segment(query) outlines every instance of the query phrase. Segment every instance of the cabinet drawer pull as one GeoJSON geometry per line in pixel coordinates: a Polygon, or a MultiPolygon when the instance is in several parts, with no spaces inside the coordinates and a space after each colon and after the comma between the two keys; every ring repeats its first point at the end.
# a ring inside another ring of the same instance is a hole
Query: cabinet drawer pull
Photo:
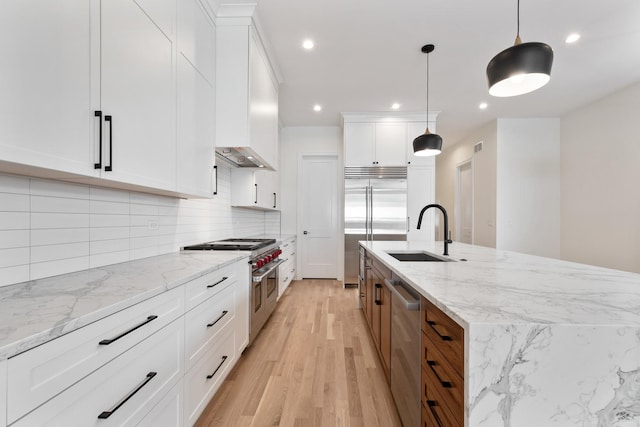
{"type": "Polygon", "coordinates": [[[437,423],[439,427],[444,427],[444,424],[443,424],[435,411],[430,408],[436,408],[434,407],[439,406],[437,402],[433,400],[427,400],[427,403],[429,407],[428,410],[430,410],[437,423]]]}
{"type": "Polygon", "coordinates": [[[109,165],[105,165],[105,166],[104,170],[107,172],[112,171],[113,161],[112,145],[113,137],[113,133],[112,116],[110,115],[104,115],[104,120],[109,123],[109,165]]]}
{"type": "Polygon", "coordinates": [[[207,327],[211,327],[215,325],[217,323],[225,316],[229,313],[228,312],[227,310],[224,310],[220,316],[214,321],[211,323],[207,324],[207,327]]]}
{"type": "Polygon", "coordinates": [[[149,372],[144,380],[130,393],[124,398],[115,405],[112,410],[102,412],[98,417],[100,419],[107,419],[139,391],[150,381],[158,374],[155,372],[149,372]]]}
{"type": "Polygon", "coordinates": [[[382,287],[382,285],[377,283],[375,284],[374,297],[374,301],[376,305],[380,305],[382,304],[381,300],[379,296],[379,289],[383,288],[382,287]]]}
{"type": "Polygon", "coordinates": [[[254,203],[257,204],[258,202],[258,184],[256,184],[258,183],[254,184],[255,188],[255,198],[254,203]]]}
{"type": "Polygon", "coordinates": [[[432,372],[435,374],[436,378],[441,384],[443,388],[449,388],[453,387],[451,382],[442,380],[434,367],[438,365],[436,361],[427,360],[427,363],[430,367],[432,372]]]}
{"type": "Polygon", "coordinates": [[[229,278],[227,276],[226,277],[225,275],[222,279],[215,283],[208,285],[207,284],[207,288],[212,288],[216,286],[229,278]]]}
{"type": "Polygon", "coordinates": [[[99,342],[99,345],[108,345],[114,342],[145,325],[158,318],[158,316],[156,315],[149,315],[146,320],[134,327],[111,339],[106,339],[99,342]]]}
{"type": "Polygon", "coordinates": [[[274,210],[275,209],[277,205],[277,196],[275,192],[273,194],[274,199],[273,206],[274,210]]]}
{"type": "Polygon", "coordinates": [[[99,154],[98,163],[94,163],[94,169],[101,169],[102,167],[102,111],[98,110],[94,111],[94,116],[99,118],[99,151],[98,149],[99,154]]]}
{"type": "Polygon", "coordinates": [[[222,356],[222,360],[212,374],[206,376],[208,377],[205,378],[209,379],[213,378],[215,375],[225,362],[228,357],[228,356],[224,355],[226,356],[222,356]]]}
{"type": "Polygon", "coordinates": [[[427,323],[437,334],[443,341],[452,341],[452,339],[450,336],[446,335],[440,333],[436,327],[437,325],[435,321],[432,321],[428,320],[427,323]]]}

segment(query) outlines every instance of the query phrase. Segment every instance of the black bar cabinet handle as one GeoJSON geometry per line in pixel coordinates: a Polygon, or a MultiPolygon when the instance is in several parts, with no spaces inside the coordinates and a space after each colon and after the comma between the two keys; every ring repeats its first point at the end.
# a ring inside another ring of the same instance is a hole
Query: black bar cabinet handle
{"type": "Polygon", "coordinates": [[[146,320],[130,329],[126,331],[114,338],[110,339],[106,339],[99,342],[99,345],[108,345],[120,339],[134,331],[145,325],[158,318],[158,316],[156,315],[149,315],[146,320]]]}
{"type": "Polygon", "coordinates": [[[207,288],[212,288],[216,286],[229,278],[227,276],[226,277],[225,275],[222,279],[215,283],[208,285],[207,284],[207,288]]]}
{"type": "Polygon", "coordinates": [[[451,382],[442,380],[438,374],[435,368],[437,364],[437,362],[429,360],[427,360],[427,364],[430,366],[431,370],[435,375],[438,381],[441,383],[442,387],[447,388],[451,388],[452,386],[451,382]]]}
{"type": "Polygon", "coordinates": [[[212,374],[206,376],[208,377],[205,378],[209,379],[213,378],[215,375],[225,362],[228,356],[224,355],[226,356],[222,356],[222,360],[220,364],[217,367],[212,374]]]}
{"type": "Polygon", "coordinates": [[[277,203],[277,196],[275,192],[273,193],[274,199],[273,207],[275,210],[277,203]]]}
{"type": "Polygon", "coordinates": [[[255,199],[254,203],[257,204],[258,202],[258,184],[256,183],[254,184],[255,188],[255,199]]]}
{"type": "Polygon", "coordinates": [[[149,372],[143,382],[138,385],[133,391],[120,401],[111,410],[102,412],[98,417],[100,419],[106,419],[108,418],[130,399],[139,391],[150,381],[158,374],[155,372],[149,372]]]}
{"type": "Polygon", "coordinates": [[[207,327],[211,327],[215,325],[217,323],[225,316],[229,313],[228,312],[227,310],[224,310],[220,316],[214,321],[211,323],[207,324],[207,327]]]}
{"type": "Polygon", "coordinates": [[[436,326],[436,322],[434,321],[428,320],[427,323],[437,334],[443,341],[452,341],[452,339],[451,337],[447,335],[443,335],[439,332],[435,326],[436,326]]]}
{"type": "Polygon", "coordinates": [[[217,165],[214,165],[213,167],[215,175],[215,190],[213,191],[213,195],[217,195],[218,191],[218,170],[217,165]]]}
{"type": "Polygon", "coordinates": [[[382,288],[382,285],[377,283],[375,285],[374,297],[374,301],[376,305],[381,305],[381,301],[379,297],[379,293],[378,290],[382,288]]]}
{"type": "Polygon", "coordinates": [[[94,116],[99,118],[99,158],[98,163],[94,163],[94,169],[101,169],[102,167],[102,111],[98,110],[94,111],[94,116]]]}
{"type": "Polygon", "coordinates": [[[113,161],[112,145],[113,135],[113,127],[112,123],[113,123],[111,115],[104,115],[104,120],[109,123],[109,165],[105,165],[105,166],[104,170],[108,172],[112,171],[113,161]]]}

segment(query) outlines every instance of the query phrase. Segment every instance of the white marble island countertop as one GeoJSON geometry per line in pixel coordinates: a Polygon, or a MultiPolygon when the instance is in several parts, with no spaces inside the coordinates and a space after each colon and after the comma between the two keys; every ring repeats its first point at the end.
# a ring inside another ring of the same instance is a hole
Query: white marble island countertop
{"type": "Polygon", "coordinates": [[[450,258],[468,261],[448,262],[400,262],[385,252],[424,250],[440,256],[443,251],[443,243],[361,242],[369,251],[421,294],[447,313],[465,329],[465,402],[466,426],[510,426],[515,427],[566,426],[613,427],[640,426],[640,275],[592,266],[457,243],[449,245],[450,258]]]}
{"type": "Polygon", "coordinates": [[[225,251],[180,252],[112,265],[6,286],[0,288],[0,360],[5,359],[67,333],[173,288],[216,269],[249,256],[249,252],[225,251]]]}

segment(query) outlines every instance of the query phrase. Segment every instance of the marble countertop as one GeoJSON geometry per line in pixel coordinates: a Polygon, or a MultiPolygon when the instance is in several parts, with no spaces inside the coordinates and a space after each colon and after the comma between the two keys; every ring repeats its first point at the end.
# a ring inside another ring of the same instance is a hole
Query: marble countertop
{"type": "Polygon", "coordinates": [[[449,246],[450,258],[468,260],[455,262],[400,262],[385,252],[392,250],[425,250],[440,256],[443,252],[443,243],[382,242],[363,243],[373,254],[425,297],[441,308],[465,328],[473,324],[519,324],[640,326],[640,275],[631,273],[570,262],[454,242],[449,246]]]}
{"type": "Polygon", "coordinates": [[[180,252],[112,265],[21,283],[0,288],[0,360],[10,357],[119,311],[224,266],[249,256],[249,252],[231,251],[180,252]]]}

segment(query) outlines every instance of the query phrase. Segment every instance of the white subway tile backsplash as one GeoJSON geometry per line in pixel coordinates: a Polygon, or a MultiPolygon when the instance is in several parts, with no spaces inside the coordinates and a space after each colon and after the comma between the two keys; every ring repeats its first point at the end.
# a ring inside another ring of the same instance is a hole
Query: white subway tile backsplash
{"type": "Polygon", "coordinates": [[[22,265],[29,264],[29,247],[18,247],[16,248],[12,248],[4,249],[0,250],[0,268],[17,266],[22,265]]]}
{"type": "Polygon", "coordinates": [[[88,228],[90,224],[90,218],[89,214],[75,213],[49,213],[31,212],[31,228],[34,229],[70,228],[88,228]]]}
{"type": "Polygon", "coordinates": [[[31,247],[31,263],[39,263],[58,260],[59,259],[78,258],[89,254],[89,242],[82,242],[78,243],[74,243],[40,246],[35,246],[31,247]]]}
{"type": "Polygon", "coordinates": [[[12,193],[21,194],[29,194],[30,180],[29,178],[10,175],[0,174],[0,192],[12,193]]]}
{"type": "MultiPolygon", "coordinates": [[[[24,194],[4,193],[0,192],[0,211],[9,212],[29,212],[30,208],[30,203],[29,196],[24,194]]],[[[0,227],[2,226],[0,223],[0,227]]]]}
{"type": "Polygon", "coordinates": [[[217,239],[279,233],[280,214],[230,207],[230,168],[218,166],[218,195],[211,199],[197,199],[189,200],[38,179],[34,179],[0,174],[0,286],[100,266],[177,251],[183,246],[217,239]]]}
{"type": "Polygon", "coordinates": [[[59,229],[53,228],[51,229],[37,229],[31,230],[30,243],[31,246],[38,246],[62,244],[66,243],[89,242],[90,240],[90,228],[65,228],[59,229]]]}
{"type": "Polygon", "coordinates": [[[75,213],[77,214],[82,213],[86,214],[89,213],[89,200],[85,199],[62,198],[58,197],[42,196],[31,196],[31,212],[65,213],[75,213]]]}
{"type": "Polygon", "coordinates": [[[25,247],[29,247],[29,242],[30,230],[0,230],[0,249],[17,248],[25,247]]]}

